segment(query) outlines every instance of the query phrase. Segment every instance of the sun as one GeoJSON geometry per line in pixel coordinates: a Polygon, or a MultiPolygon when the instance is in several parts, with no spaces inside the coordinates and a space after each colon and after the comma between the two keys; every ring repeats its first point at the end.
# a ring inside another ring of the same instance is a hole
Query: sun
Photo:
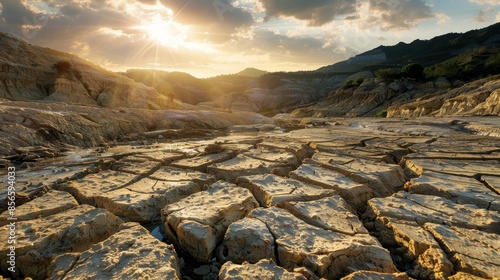
{"type": "Polygon", "coordinates": [[[177,48],[182,45],[185,41],[187,37],[188,33],[188,28],[170,20],[165,20],[157,13],[150,21],[145,23],[141,28],[151,40],[168,47],[177,48]]]}

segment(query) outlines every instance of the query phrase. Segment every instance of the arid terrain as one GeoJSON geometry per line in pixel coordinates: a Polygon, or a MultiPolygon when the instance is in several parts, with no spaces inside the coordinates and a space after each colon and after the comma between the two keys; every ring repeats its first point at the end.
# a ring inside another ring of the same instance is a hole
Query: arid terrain
{"type": "Polygon", "coordinates": [[[0,32],[0,175],[5,179],[0,192],[0,279],[312,279],[500,279],[500,66],[498,24],[484,29],[389,47],[382,46],[348,60],[313,71],[269,73],[250,68],[238,74],[199,79],[185,73],[138,69],[117,74],[76,56],[33,45],[0,32]],[[409,62],[422,60],[424,65],[409,62]]]}
{"type": "MultiPolygon", "coordinates": [[[[224,135],[177,140],[151,139],[121,145],[84,149],[68,149],[54,158],[41,159],[18,169],[16,186],[17,276],[28,276],[34,279],[73,279],[84,276],[96,279],[126,278],[144,279],[245,279],[260,274],[267,279],[382,279],[483,279],[500,277],[500,214],[500,121],[499,117],[475,118],[370,119],[331,119],[311,120],[305,128],[288,131],[272,126],[240,126],[224,135]]],[[[8,246],[2,242],[0,250],[2,272],[6,274],[8,246]]],[[[26,155],[44,157],[50,149],[26,149],[26,155]]],[[[7,224],[8,211],[2,213],[2,225],[7,224]]],[[[5,226],[1,230],[2,239],[10,233],[5,226]]],[[[2,211],[7,209],[6,200],[2,199],[2,211]]],[[[4,188],[0,194],[4,199],[7,195],[4,188]]]]}

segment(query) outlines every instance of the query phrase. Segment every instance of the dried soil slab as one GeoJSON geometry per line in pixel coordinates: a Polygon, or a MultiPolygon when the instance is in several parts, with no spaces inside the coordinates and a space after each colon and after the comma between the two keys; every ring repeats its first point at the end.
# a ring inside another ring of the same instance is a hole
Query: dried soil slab
{"type": "Polygon", "coordinates": [[[269,259],[276,260],[275,251],[275,242],[274,238],[265,224],[259,220],[250,218],[244,218],[231,224],[225,233],[224,240],[217,250],[217,255],[222,262],[229,261],[240,264],[246,261],[250,263],[256,263],[263,259],[269,259]]]}
{"type": "Polygon", "coordinates": [[[459,176],[464,176],[473,177],[479,174],[493,176],[500,174],[500,161],[496,160],[463,160],[437,159],[404,159],[403,161],[405,172],[409,175],[420,176],[426,172],[429,171],[454,175],[459,176]]]}
{"type": "Polygon", "coordinates": [[[138,180],[139,176],[133,174],[122,172],[107,170],[106,171],[102,171],[96,174],[92,174],[88,175],[82,179],[67,182],[57,186],[58,190],[66,191],[73,195],[80,204],[86,204],[95,205],[95,197],[108,192],[122,188],[138,180]]]}
{"type": "Polygon", "coordinates": [[[104,208],[116,215],[124,218],[125,220],[137,222],[151,222],[159,218],[161,209],[168,204],[176,202],[192,194],[199,192],[203,190],[198,184],[189,181],[181,182],[173,182],[154,180],[147,178],[141,180],[126,187],[112,191],[100,194],[95,197],[95,202],[98,207],[104,208]]]}
{"type": "MultiPolygon", "coordinates": [[[[238,177],[262,174],[267,174],[271,172],[281,175],[286,175],[300,164],[298,160],[295,156],[291,157],[292,162],[286,161],[270,161],[244,155],[238,155],[238,156],[230,160],[220,163],[212,165],[207,168],[207,172],[214,175],[216,178],[230,182],[235,182],[238,177]]],[[[263,152],[259,156],[264,157],[263,152]]],[[[278,158],[279,158],[279,155],[273,155],[278,158]]]]}
{"type": "Polygon", "coordinates": [[[329,169],[324,168],[317,164],[311,161],[304,163],[296,170],[290,173],[290,178],[292,178],[307,183],[314,184],[326,189],[331,189],[337,191],[340,195],[340,196],[357,209],[362,209],[368,200],[374,196],[371,189],[365,185],[357,183],[342,174],[329,169]]]}
{"type": "MultiPolygon", "coordinates": [[[[69,193],[55,190],[50,190],[50,191],[37,198],[34,199],[20,206],[16,207],[15,212],[15,216],[18,221],[33,220],[31,219],[42,218],[48,216],[76,207],[78,203],[69,193]]],[[[4,211],[0,216],[0,226],[4,226],[10,222],[6,219],[10,217],[9,211],[4,211]]]]}
{"type": "MultiPolygon", "coordinates": [[[[49,190],[51,186],[60,183],[83,176],[89,172],[88,168],[83,166],[67,167],[62,167],[52,166],[40,170],[24,172],[24,171],[16,172],[16,205],[19,206],[41,195],[49,190]]],[[[6,210],[8,206],[6,199],[8,192],[7,186],[0,188],[0,211],[6,210]]]]}
{"type": "Polygon", "coordinates": [[[291,152],[301,161],[307,158],[310,158],[314,153],[314,149],[309,145],[303,142],[290,141],[285,138],[277,137],[279,138],[268,138],[263,141],[257,145],[257,147],[267,149],[281,149],[286,151],[291,152]]]}
{"type": "Polygon", "coordinates": [[[58,257],[51,263],[48,269],[48,279],[77,279],[83,277],[94,279],[181,279],[180,268],[180,264],[173,246],[161,242],[155,238],[144,228],[138,224],[130,223],[128,224],[123,224],[120,231],[112,235],[107,239],[99,243],[94,245],[89,249],[79,254],[66,254],[58,257]]]}
{"type": "Polygon", "coordinates": [[[374,280],[378,279],[383,280],[409,280],[413,279],[411,278],[405,273],[380,273],[369,271],[357,271],[345,277],[341,278],[341,280],[367,280],[365,279],[374,280]]]}
{"type": "Polygon", "coordinates": [[[174,167],[168,166],[159,167],[161,168],[149,176],[150,179],[163,181],[176,182],[190,181],[195,183],[201,186],[208,185],[215,183],[215,178],[211,175],[197,171],[186,169],[182,169],[174,167]]]}
{"type": "Polygon", "coordinates": [[[359,270],[366,270],[393,273],[396,269],[388,251],[380,246],[377,240],[369,235],[363,234],[352,236],[329,231],[310,225],[283,209],[273,207],[271,208],[256,208],[248,216],[260,220],[266,224],[276,240],[279,262],[284,268],[291,271],[295,268],[302,267],[309,269],[319,276],[329,279],[337,279],[359,270]]]}
{"type": "Polygon", "coordinates": [[[233,280],[248,279],[271,280],[307,280],[304,276],[298,273],[290,272],[276,265],[270,260],[262,260],[256,264],[245,263],[241,265],[235,264],[231,262],[226,262],[221,268],[219,275],[219,280],[233,280]]]}
{"type": "Polygon", "coordinates": [[[496,232],[500,231],[500,215],[495,211],[489,211],[470,204],[468,205],[456,204],[451,201],[441,197],[413,194],[405,192],[399,192],[390,197],[384,198],[376,198],[372,199],[368,202],[369,208],[367,215],[376,218],[386,224],[390,222],[417,224],[421,226],[429,222],[439,224],[453,225],[465,228],[479,229],[491,232],[496,232]]]}
{"type": "Polygon", "coordinates": [[[405,224],[389,223],[387,226],[393,231],[394,237],[396,242],[406,248],[411,255],[415,260],[413,275],[418,275],[418,278],[447,279],[453,272],[453,265],[447,257],[431,234],[419,226],[405,224]]]}
{"type": "Polygon", "coordinates": [[[237,181],[237,184],[242,187],[249,189],[262,207],[268,207],[275,206],[277,203],[285,201],[303,201],[314,200],[338,194],[333,190],[323,189],[315,185],[308,184],[292,179],[288,179],[272,174],[266,174],[264,175],[257,175],[244,177],[240,177],[237,181]]]}
{"type": "Polygon", "coordinates": [[[162,163],[155,161],[146,160],[144,161],[134,161],[133,162],[134,158],[128,158],[126,157],[113,164],[112,169],[117,171],[129,173],[142,176],[147,176],[151,174],[155,171],[160,167],[162,163]]]}
{"type": "Polygon", "coordinates": [[[406,177],[403,170],[399,165],[393,164],[386,164],[381,162],[377,162],[369,160],[356,159],[347,163],[338,164],[332,161],[328,164],[320,164],[325,168],[333,170],[347,176],[352,180],[358,183],[366,184],[372,189],[375,196],[383,197],[391,195],[398,189],[404,185],[406,181],[406,177]]]}
{"type": "Polygon", "coordinates": [[[482,183],[472,178],[445,174],[428,171],[426,172],[420,177],[412,179],[405,185],[405,189],[411,193],[433,195],[444,197],[460,204],[473,204],[483,209],[500,211],[500,196],[491,190],[482,183]]]}
{"type": "Polygon", "coordinates": [[[212,258],[213,252],[230,224],[246,216],[247,213],[259,205],[249,190],[224,182],[217,182],[205,191],[191,195],[175,203],[166,206],[162,212],[162,222],[165,227],[166,233],[169,239],[198,260],[202,262],[207,262],[212,258]]]}
{"type": "Polygon", "coordinates": [[[324,229],[352,236],[356,234],[368,234],[368,232],[363,225],[351,207],[339,196],[333,196],[313,201],[292,201],[282,202],[277,205],[279,207],[287,210],[294,215],[307,223],[324,229]]]}
{"type": "Polygon", "coordinates": [[[425,228],[430,231],[442,246],[450,258],[455,263],[455,269],[468,273],[482,277],[489,278],[496,278],[500,277],[500,234],[488,233],[480,231],[434,224],[425,224],[425,228]]]}
{"type": "Polygon", "coordinates": [[[235,154],[231,151],[224,151],[217,154],[212,154],[204,155],[190,158],[182,159],[174,162],[170,164],[172,166],[185,169],[190,169],[202,172],[206,172],[208,166],[217,163],[225,161],[231,159],[235,154]]]}
{"type": "Polygon", "coordinates": [[[185,155],[181,153],[177,153],[165,151],[154,151],[152,152],[142,153],[131,156],[127,156],[126,159],[129,161],[142,161],[140,162],[149,161],[156,161],[161,163],[162,164],[168,164],[176,160],[179,160],[185,158],[185,155]]]}
{"type": "MultiPolygon", "coordinates": [[[[76,207],[41,219],[18,222],[16,226],[17,237],[16,242],[16,270],[25,277],[31,277],[34,279],[46,279],[47,273],[47,267],[52,258],[63,253],[84,251],[90,248],[94,244],[107,238],[117,231],[122,223],[122,221],[114,215],[103,209],[97,209],[88,205],[80,205],[76,207]]],[[[3,272],[7,272],[7,263],[6,258],[9,248],[7,242],[0,243],[1,268],[3,272]]],[[[7,226],[0,228],[0,238],[7,241],[8,231],[7,226]]]]}
{"type": "Polygon", "coordinates": [[[292,152],[282,149],[253,149],[243,154],[246,156],[260,160],[281,164],[288,166],[292,166],[297,167],[302,163],[292,152]]]}

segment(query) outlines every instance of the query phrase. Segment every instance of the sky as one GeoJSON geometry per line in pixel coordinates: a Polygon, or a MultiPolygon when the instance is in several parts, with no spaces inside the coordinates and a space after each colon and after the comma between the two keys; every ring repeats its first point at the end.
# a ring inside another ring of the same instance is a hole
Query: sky
{"type": "Polygon", "coordinates": [[[248,67],[252,67],[268,71],[286,71],[313,70],[348,58],[381,45],[393,45],[399,42],[410,42],[416,39],[427,39],[450,32],[462,32],[485,27],[500,21],[500,0],[275,0],[0,0],[0,31],[16,35],[30,43],[72,53],[114,71],[124,71],[131,68],[161,69],[167,71],[183,71],[198,77],[207,77],[238,72],[248,67]]]}

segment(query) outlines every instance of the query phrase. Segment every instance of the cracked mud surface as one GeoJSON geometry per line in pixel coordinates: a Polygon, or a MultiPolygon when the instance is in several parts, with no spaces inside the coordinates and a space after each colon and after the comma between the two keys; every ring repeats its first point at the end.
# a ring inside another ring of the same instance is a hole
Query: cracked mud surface
{"type": "MultiPolygon", "coordinates": [[[[71,279],[83,275],[93,279],[118,279],[122,277],[160,279],[246,279],[257,274],[262,279],[426,279],[498,279],[500,274],[500,157],[499,118],[463,118],[458,119],[418,119],[414,120],[374,119],[324,120],[322,125],[285,132],[281,130],[245,133],[245,127],[238,127],[239,132],[217,138],[157,143],[131,142],[116,146],[62,151],[57,158],[36,160],[17,166],[17,273],[9,275],[6,256],[9,250],[6,243],[0,244],[0,270],[5,277],[43,279],[71,279]]],[[[0,236],[6,240],[8,235],[6,189],[0,190],[0,236]]],[[[28,155],[47,151],[36,147],[25,151],[28,155]]]]}

